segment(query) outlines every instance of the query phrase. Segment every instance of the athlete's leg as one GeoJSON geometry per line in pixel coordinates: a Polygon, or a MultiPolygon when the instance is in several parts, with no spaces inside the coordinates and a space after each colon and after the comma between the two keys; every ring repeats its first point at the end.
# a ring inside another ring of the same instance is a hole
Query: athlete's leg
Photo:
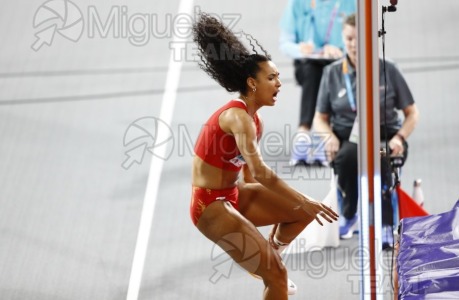
{"type": "Polygon", "coordinates": [[[302,208],[298,208],[298,203],[287,198],[280,196],[258,183],[252,183],[250,184],[241,184],[238,186],[239,190],[239,212],[243,215],[256,226],[263,226],[275,224],[279,224],[275,233],[277,240],[284,243],[289,243],[293,240],[303,231],[306,226],[315,219],[306,213],[302,208]]]}
{"type": "Polygon", "coordinates": [[[206,208],[202,214],[197,224],[197,228],[208,238],[218,245],[225,251],[240,265],[248,271],[258,275],[262,278],[265,285],[264,299],[269,299],[284,300],[288,299],[287,292],[287,273],[285,267],[279,262],[279,257],[254,225],[246,219],[226,201],[215,201],[206,208]],[[260,253],[250,258],[246,258],[247,254],[255,254],[260,253]]]}

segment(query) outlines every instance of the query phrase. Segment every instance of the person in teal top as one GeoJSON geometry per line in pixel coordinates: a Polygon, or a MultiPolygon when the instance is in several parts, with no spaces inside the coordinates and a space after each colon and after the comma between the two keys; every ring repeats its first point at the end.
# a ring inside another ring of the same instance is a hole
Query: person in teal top
{"type": "Polygon", "coordinates": [[[280,24],[281,31],[280,38],[280,48],[282,52],[294,60],[295,74],[296,81],[302,88],[299,125],[293,149],[291,161],[291,165],[304,164],[308,165],[316,161],[322,164],[327,164],[324,155],[320,155],[320,151],[310,151],[313,143],[310,131],[315,111],[318,91],[324,67],[333,61],[343,56],[342,28],[344,19],[349,15],[356,12],[356,0],[289,0],[282,17],[280,24]],[[319,153],[319,156],[314,157],[313,153],[319,153]]]}

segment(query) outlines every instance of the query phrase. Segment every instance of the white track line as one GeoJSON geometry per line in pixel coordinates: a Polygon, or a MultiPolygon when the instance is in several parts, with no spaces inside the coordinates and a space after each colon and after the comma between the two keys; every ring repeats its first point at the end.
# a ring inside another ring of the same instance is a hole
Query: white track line
{"type": "MultiPolygon", "coordinates": [[[[158,155],[153,155],[151,161],[148,181],[144,199],[141,217],[133,261],[127,295],[127,300],[136,300],[138,299],[148,244],[157,196],[159,184],[164,163],[164,160],[160,157],[166,157],[167,143],[155,148],[155,153],[158,155]]],[[[171,125],[177,92],[183,60],[178,61],[174,60],[174,52],[171,53],[164,94],[161,103],[161,109],[159,118],[167,124],[171,125]]],[[[191,17],[193,5],[193,0],[181,0],[180,3],[178,14],[186,14],[191,17]]],[[[165,141],[169,134],[168,129],[158,123],[157,141],[165,141]]],[[[174,36],[174,45],[183,44],[184,52],[186,39],[174,36]]]]}

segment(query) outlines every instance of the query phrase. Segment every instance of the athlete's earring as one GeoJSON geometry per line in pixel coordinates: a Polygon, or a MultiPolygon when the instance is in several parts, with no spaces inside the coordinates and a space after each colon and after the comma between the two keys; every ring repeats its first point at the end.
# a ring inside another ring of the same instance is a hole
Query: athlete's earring
{"type": "Polygon", "coordinates": [[[253,94],[254,93],[256,92],[256,88],[255,86],[252,90],[253,94]]]}

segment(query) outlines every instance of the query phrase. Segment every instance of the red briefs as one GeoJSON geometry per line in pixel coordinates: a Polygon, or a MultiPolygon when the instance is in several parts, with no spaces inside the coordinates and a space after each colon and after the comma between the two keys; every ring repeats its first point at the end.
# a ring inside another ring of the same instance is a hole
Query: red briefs
{"type": "Polygon", "coordinates": [[[190,213],[192,221],[196,225],[203,212],[207,206],[216,201],[227,201],[238,211],[238,196],[239,192],[237,187],[219,190],[214,190],[206,188],[192,186],[192,192],[190,209],[190,213]]]}

